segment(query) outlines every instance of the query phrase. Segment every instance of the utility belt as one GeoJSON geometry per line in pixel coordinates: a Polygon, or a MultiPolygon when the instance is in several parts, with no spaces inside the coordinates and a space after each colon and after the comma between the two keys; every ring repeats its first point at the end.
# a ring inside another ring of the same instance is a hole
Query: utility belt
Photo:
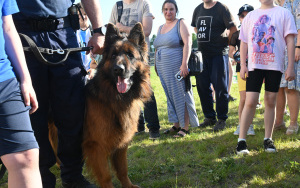
{"type": "Polygon", "coordinates": [[[75,31],[79,29],[80,29],[79,18],[79,16],[77,12],[78,8],[76,5],[72,5],[68,10],[68,14],[66,17],[58,18],[48,18],[32,19],[18,20],[14,20],[16,27],[18,31],[22,31],[26,30],[38,32],[53,32],[57,30],[57,29],[61,29],[70,27],[75,31]]]}

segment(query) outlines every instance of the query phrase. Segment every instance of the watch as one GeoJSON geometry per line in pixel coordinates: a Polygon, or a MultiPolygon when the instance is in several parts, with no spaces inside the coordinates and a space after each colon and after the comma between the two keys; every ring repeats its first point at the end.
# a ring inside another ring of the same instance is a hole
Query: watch
{"type": "Polygon", "coordinates": [[[295,46],[295,48],[300,48],[300,46],[295,46]]]}
{"type": "Polygon", "coordinates": [[[93,29],[93,33],[98,33],[103,36],[105,35],[106,31],[106,25],[95,29],[93,29]]]}

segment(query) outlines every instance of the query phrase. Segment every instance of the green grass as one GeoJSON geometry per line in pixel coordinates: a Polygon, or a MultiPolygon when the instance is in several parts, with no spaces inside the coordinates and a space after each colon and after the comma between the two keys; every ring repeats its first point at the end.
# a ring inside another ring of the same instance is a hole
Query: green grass
{"type": "MultiPolygon", "coordinates": [[[[299,135],[286,136],[284,131],[276,132],[272,135],[279,153],[273,154],[264,153],[262,145],[264,136],[263,111],[264,107],[256,111],[254,122],[256,136],[248,136],[247,141],[250,152],[250,156],[238,156],[234,153],[238,137],[233,135],[238,121],[238,100],[229,103],[229,111],[227,123],[228,127],[225,130],[218,133],[213,133],[211,127],[203,129],[195,128],[190,128],[191,134],[183,138],[176,139],[162,134],[160,140],[152,141],[148,139],[148,133],[146,133],[135,136],[128,150],[128,159],[129,177],[133,183],[145,188],[172,188],[221,187],[300,187],[300,139],[299,135]]],[[[166,98],[158,77],[152,68],[151,82],[156,97],[161,128],[161,132],[173,126],[168,121],[166,98]]],[[[197,91],[193,88],[196,107],[200,123],[204,119],[197,91]]],[[[237,84],[232,84],[232,89],[231,94],[237,98],[239,97],[237,84]]],[[[52,169],[57,176],[57,187],[60,187],[61,181],[59,177],[59,170],[55,165],[52,169]]],[[[122,187],[114,175],[113,181],[114,187],[122,187]]],[[[0,182],[2,187],[6,187],[7,176],[0,182]]],[[[285,121],[289,121],[289,117],[285,117],[285,121]]],[[[261,96],[261,101],[263,101],[263,92],[261,96]]],[[[193,78],[191,83],[196,84],[193,78]]]]}

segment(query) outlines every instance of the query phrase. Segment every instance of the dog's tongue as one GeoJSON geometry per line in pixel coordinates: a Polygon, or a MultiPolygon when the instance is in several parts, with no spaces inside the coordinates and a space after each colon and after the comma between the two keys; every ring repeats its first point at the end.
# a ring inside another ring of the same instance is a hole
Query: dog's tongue
{"type": "Polygon", "coordinates": [[[119,93],[125,93],[127,89],[128,79],[124,79],[119,76],[118,77],[117,89],[119,93]]]}

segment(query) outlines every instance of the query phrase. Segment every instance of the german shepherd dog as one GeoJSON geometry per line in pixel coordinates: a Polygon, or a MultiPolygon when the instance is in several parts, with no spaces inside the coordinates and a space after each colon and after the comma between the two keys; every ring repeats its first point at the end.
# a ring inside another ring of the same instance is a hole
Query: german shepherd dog
{"type": "Polygon", "coordinates": [[[138,187],[137,185],[133,185],[128,177],[127,158],[127,152],[128,146],[137,129],[138,121],[141,108],[144,102],[150,99],[152,92],[150,84],[150,68],[148,65],[148,53],[142,26],[139,22],[132,29],[128,37],[121,35],[117,28],[112,24],[108,24],[105,38],[103,58],[97,68],[97,72],[94,78],[90,80],[86,87],[87,91],[87,104],[85,125],[84,129],[83,152],[87,167],[92,173],[102,188],[113,187],[109,166],[109,159],[114,170],[123,187],[138,187]]]}

